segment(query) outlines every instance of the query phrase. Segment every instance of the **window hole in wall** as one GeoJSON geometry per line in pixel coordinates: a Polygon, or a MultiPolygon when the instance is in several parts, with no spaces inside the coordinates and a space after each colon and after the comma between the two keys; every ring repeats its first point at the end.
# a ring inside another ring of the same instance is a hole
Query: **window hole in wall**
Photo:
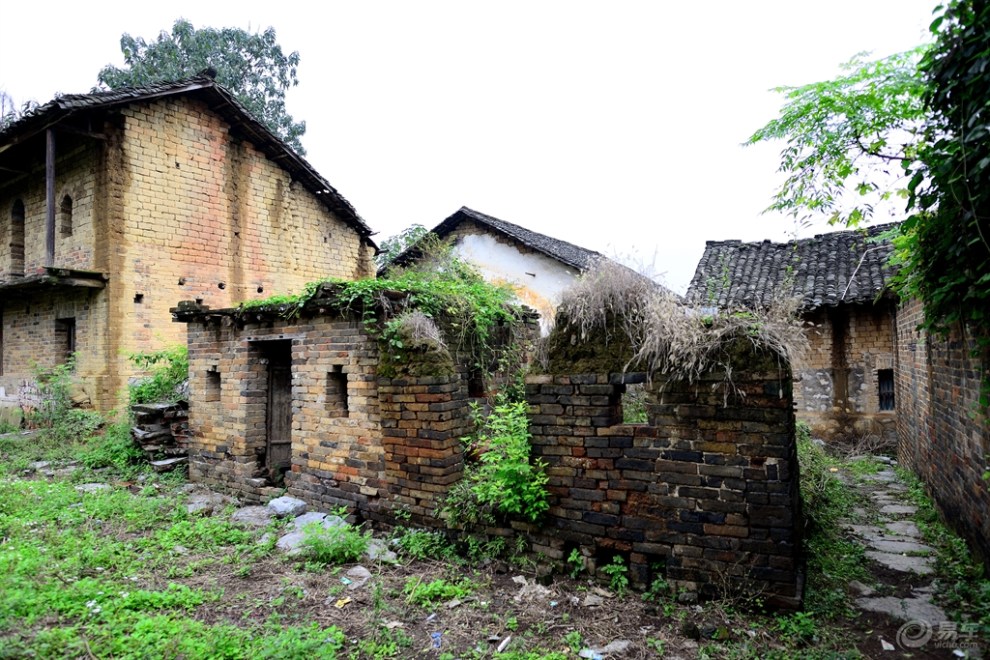
{"type": "Polygon", "coordinates": [[[18,199],[14,201],[11,210],[11,226],[10,249],[11,260],[10,262],[11,274],[17,276],[24,276],[24,256],[25,250],[24,246],[25,224],[25,207],[22,200],[18,199]]]}
{"type": "Polygon", "coordinates": [[[56,319],[55,324],[55,335],[62,347],[63,353],[62,357],[66,362],[70,359],[76,351],[77,346],[76,341],[76,319],[72,317],[66,318],[56,319]]]}
{"type": "Polygon", "coordinates": [[[347,376],[341,365],[333,365],[327,374],[326,387],[326,411],[330,417],[344,418],[349,416],[347,376]]]}
{"type": "Polygon", "coordinates": [[[218,402],[221,398],[221,376],[218,370],[214,368],[206,372],[206,379],[204,397],[204,401],[209,402],[218,402]]]}
{"type": "Polygon", "coordinates": [[[226,287],[226,286],[225,282],[219,282],[217,285],[218,289],[224,290],[226,287]]]}
{"type": "Polygon", "coordinates": [[[142,303],[144,298],[144,294],[142,293],[135,293],[134,298],[134,302],[138,304],[142,303]]]}
{"type": "Polygon", "coordinates": [[[619,395],[619,404],[621,408],[622,424],[648,424],[647,403],[647,391],[644,383],[632,383],[627,385],[622,386],[622,390],[619,395]]]}
{"type": "Polygon", "coordinates": [[[877,377],[879,393],[879,409],[882,411],[892,411],[895,409],[894,386],[894,380],[893,369],[881,369],[877,371],[877,377]]]}
{"type": "Polygon", "coordinates": [[[264,292],[264,287],[262,286],[258,286],[257,289],[257,293],[259,293],[259,294],[264,292]]]}
{"type": "Polygon", "coordinates": [[[59,209],[59,215],[60,237],[71,237],[73,234],[73,200],[71,196],[67,194],[62,197],[59,209]]]}

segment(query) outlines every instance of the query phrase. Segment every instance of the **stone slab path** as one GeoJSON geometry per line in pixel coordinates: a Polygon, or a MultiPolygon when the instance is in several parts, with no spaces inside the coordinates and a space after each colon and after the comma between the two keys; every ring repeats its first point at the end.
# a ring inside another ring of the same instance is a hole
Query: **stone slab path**
{"type": "Polygon", "coordinates": [[[865,496],[866,505],[854,512],[855,520],[846,521],[844,526],[867,547],[865,554],[868,559],[886,570],[874,571],[878,584],[856,600],[856,605],[862,610],[884,614],[903,622],[924,620],[934,627],[950,618],[932,600],[935,550],[924,543],[921,532],[911,518],[918,511],[907,499],[907,486],[901,483],[893,469],[887,468],[875,474],[866,476],[857,481],[846,477],[845,482],[865,496]],[[910,592],[905,594],[905,584],[909,585],[910,592]]]}
{"type": "Polygon", "coordinates": [[[842,473],[838,476],[861,496],[862,505],[854,508],[849,518],[843,521],[843,527],[864,546],[869,571],[875,580],[871,586],[854,581],[849,586],[850,592],[858,595],[854,602],[860,610],[886,617],[900,626],[895,639],[881,639],[883,657],[943,658],[983,658],[980,648],[955,649],[936,644],[940,629],[953,629],[954,625],[945,611],[934,602],[937,585],[934,580],[936,550],[924,542],[923,534],[912,519],[917,510],[908,496],[908,488],[893,469],[888,467],[875,474],[857,478],[842,473]]]}

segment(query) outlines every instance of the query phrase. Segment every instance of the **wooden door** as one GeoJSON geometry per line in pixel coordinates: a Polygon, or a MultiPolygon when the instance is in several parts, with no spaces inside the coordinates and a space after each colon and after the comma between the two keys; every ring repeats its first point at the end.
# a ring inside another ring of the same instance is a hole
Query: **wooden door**
{"type": "Polygon", "coordinates": [[[283,475],[291,467],[291,412],[292,400],[291,377],[291,360],[288,356],[274,355],[269,358],[268,373],[268,394],[266,420],[266,467],[270,479],[277,484],[281,484],[283,475]]]}

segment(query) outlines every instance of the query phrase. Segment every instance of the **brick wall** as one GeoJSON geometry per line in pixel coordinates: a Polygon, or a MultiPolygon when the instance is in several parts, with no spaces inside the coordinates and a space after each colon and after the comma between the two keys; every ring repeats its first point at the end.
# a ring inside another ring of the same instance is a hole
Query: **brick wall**
{"type": "Polygon", "coordinates": [[[320,317],[301,322],[270,318],[241,326],[216,322],[189,324],[190,374],[190,478],[239,492],[245,499],[257,501],[274,493],[277,480],[265,474],[268,365],[273,358],[271,348],[278,343],[287,344],[292,370],[291,399],[291,468],[283,477],[289,493],[326,508],[344,505],[367,511],[380,492],[384,457],[376,381],[377,347],[356,321],[320,317]],[[336,387],[344,381],[346,410],[339,405],[341,392],[336,387]]]}
{"type": "Polygon", "coordinates": [[[974,340],[957,329],[946,338],[932,337],[917,329],[924,317],[921,302],[912,299],[899,310],[897,328],[898,356],[896,367],[896,393],[899,409],[897,421],[899,460],[921,477],[947,520],[963,535],[990,567],[990,484],[981,478],[990,463],[990,422],[979,406],[980,382],[986,366],[980,359],[971,355],[974,340]]]}
{"type": "Polygon", "coordinates": [[[709,597],[726,592],[761,593],[775,604],[792,606],[800,601],[797,470],[789,374],[778,370],[775,362],[734,370],[735,395],[724,398],[721,374],[709,374],[694,384],[656,381],[651,384],[652,402],[648,405],[649,425],[621,424],[621,379],[597,374],[531,376],[528,381],[535,452],[547,462],[553,501],[546,524],[569,547],[577,547],[588,559],[607,561],[615,552],[628,557],[634,583],[648,585],[653,565],[659,564],[671,583],[709,597]]]}
{"type": "Polygon", "coordinates": [[[107,379],[106,368],[107,360],[105,336],[106,326],[106,296],[101,289],[77,289],[64,294],[37,293],[27,296],[9,296],[0,304],[3,344],[0,385],[9,403],[29,407],[35,407],[34,373],[39,369],[48,369],[65,362],[67,347],[66,321],[71,318],[75,324],[75,338],[78,357],[75,373],[79,376],[80,383],[73,393],[80,402],[98,400],[103,382],[107,379]]]}
{"type": "Polygon", "coordinates": [[[795,398],[799,419],[808,422],[816,436],[826,438],[842,437],[854,438],[872,434],[892,442],[896,440],[895,411],[880,411],[878,370],[893,369],[895,343],[894,338],[895,308],[890,301],[881,301],[873,305],[850,305],[815,310],[805,315],[809,349],[793,366],[796,377],[795,398]]]}
{"type": "MultiPolygon", "coordinates": [[[[98,270],[94,255],[94,226],[96,191],[96,182],[100,161],[99,149],[93,147],[92,142],[66,135],[57,139],[58,153],[56,160],[56,223],[55,266],[79,270],[98,270]],[[72,234],[66,236],[62,230],[65,218],[59,209],[66,195],[72,198],[72,234]]],[[[44,172],[44,153],[41,149],[34,165],[38,170],[35,176],[6,179],[0,186],[0,282],[8,281],[22,274],[13,272],[11,265],[11,216],[15,201],[20,200],[24,206],[24,274],[37,273],[46,266],[46,186],[44,172]]]]}
{"type": "Polygon", "coordinates": [[[463,477],[464,462],[461,438],[471,430],[466,381],[459,372],[450,375],[413,378],[380,379],[378,387],[382,414],[382,437],[385,460],[384,484],[387,489],[389,508],[406,510],[419,525],[443,526],[434,514],[439,498],[463,477]]]}

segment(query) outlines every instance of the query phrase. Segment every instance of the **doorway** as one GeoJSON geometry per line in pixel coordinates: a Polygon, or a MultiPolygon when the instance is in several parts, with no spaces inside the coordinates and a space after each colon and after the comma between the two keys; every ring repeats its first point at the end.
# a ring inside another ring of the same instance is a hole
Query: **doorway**
{"type": "Polygon", "coordinates": [[[291,467],[292,390],[291,341],[273,341],[264,343],[263,350],[264,356],[267,360],[266,436],[264,469],[267,477],[274,485],[280,486],[284,484],[284,475],[291,467]]]}

